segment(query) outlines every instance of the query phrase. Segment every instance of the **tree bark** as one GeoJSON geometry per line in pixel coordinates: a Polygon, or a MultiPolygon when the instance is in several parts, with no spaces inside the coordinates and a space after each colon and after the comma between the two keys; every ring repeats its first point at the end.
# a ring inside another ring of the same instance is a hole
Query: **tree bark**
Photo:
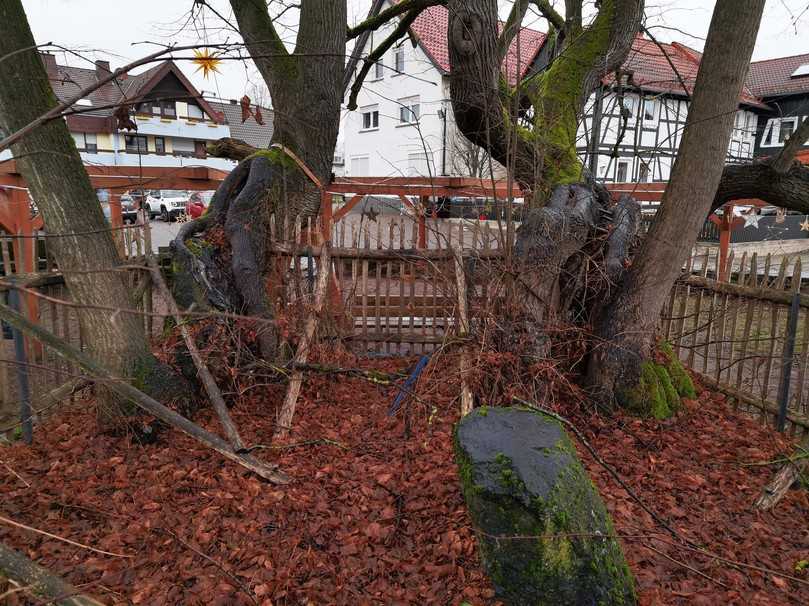
{"type": "Polygon", "coordinates": [[[583,29],[575,11],[566,21],[565,48],[544,71],[529,78],[512,91],[501,73],[501,59],[504,42],[513,31],[507,28],[502,39],[498,38],[498,9],[496,0],[448,0],[449,19],[448,38],[451,67],[450,86],[454,114],[460,131],[474,143],[482,147],[504,166],[514,166],[514,176],[523,187],[534,192],[534,205],[542,206],[556,186],[579,182],[582,176],[581,165],[576,155],[577,119],[588,96],[604,75],[624,62],[639,27],[644,5],[644,0],[605,0],[600,3],[598,13],[591,25],[583,29]],[[523,100],[527,100],[534,112],[530,128],[518,128],[514,107],[524,107],[523,100]]]}
{"type": "Polygon", "coordinates": [[[618,396],[619,400],[640,381],[642,361],[650,359],[653,347],[653,337],[663,306],[687,256],[695,243],[699,229],[712,204],[721,179],[733,121],[758,30],[765,0],[751,0],[741,13],[735,0],[717,0],[690,107],[684,135],[666,192],[654,221],[608,309],[596,327],[596,336],[605,345],[596,349],[590,368],[590,378],[593,385],[618,396]]]}
{"type": "MultiPolygon", "coordinates": [[[[169,371],[157,362],[149,351],[142,320],[137,315],[94,310],[90,307],[129,309],[131,304],[124,271],[108,225],[73,140],[63,120],[53,120],[35,129],[11,148],[18,166],[41,213],[48,232],[52,237],[49,243],[74,301],[87,307],[79,307],[79,317],[89,350],[96,360],[103,360],[119,377],[134,378],[144,386],[160,384],[167,388],[166,396],[178,396],[183,390],[172,390],[169,371]]],[[[0,56],[17,52],[13,59],[0,62],[0,123],[7,132],[15,132],[55,106],[56,102],[44,65],[38,52],[20,0],[10,0],[0,4],[0,56]]],[[[99,391],[100,412],[105,420],[113,421],[130,407],[103,387],[99,391]]]]}

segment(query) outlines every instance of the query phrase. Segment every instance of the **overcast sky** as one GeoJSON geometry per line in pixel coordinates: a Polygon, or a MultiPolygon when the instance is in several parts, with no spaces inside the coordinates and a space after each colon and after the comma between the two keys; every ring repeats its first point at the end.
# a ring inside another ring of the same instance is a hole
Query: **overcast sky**
{"type": "MultiPolygon", "coordinates": [[[[204,39],[206,30],[209,42],[221,41],[226,34],[216,28],[222,23],[211,14],[205,20],[206,29],[196,30],[186,22],[193,0],[22,0],[37,43],[52,42],[78,51],[90,58],[107,58],[114,68],[152,52],[156,47],[141,42],[189,44],[204,39]]],[[[754,53],[754,60],[809,53],[809,0],[768,0],[754,53]]],[[[655,37],[663,41],[677,40],[699,49],[703,46],[714,2],[710,0],[647,0],[647,23],[655,37]]],[[[238,98],[251,91],[251,84],[256,78],[254,69],[238,62],[228,62],[221,68],[222,74],[206,80],[194,72],[195,66],[188,64],[180,66],[202,92],[225,98],[238,98]]],[[[349,0],[351,21],[360,20],[367,10],[370,0],[349,0]]],[[[212,4],[229,20],[232,16],[227,0],[212,0],[212,4]]],[[[290,43],[294,42],[295,31],[289,26],[281,29],[281,36],[290,43]]],[[[58,61],[76,65],[86,65],[78,57],[62,57],[58,61]]],[[[526,24],[544,30],[544,22],[537,18],[526,24]]],[[[739,6],[742,11],[745,0],[739,0],[739,6]]],[[[230,34],[230,41],[237,40],[236,35],[230,34]]]]}

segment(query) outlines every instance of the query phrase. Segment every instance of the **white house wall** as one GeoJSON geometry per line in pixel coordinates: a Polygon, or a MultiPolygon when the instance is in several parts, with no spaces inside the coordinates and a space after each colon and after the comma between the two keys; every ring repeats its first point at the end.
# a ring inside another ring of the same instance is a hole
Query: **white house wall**
{"type": "MultiPolygon", "coordinates": [[[[375,67],[371,70],[358,97],[358,110],[344,113],[342,124],[344,147],[345,176],[436,176],[442,173],[442,152],[444,148],[443,123],[438,110],[449,110],[448,92],[442,75],[420,47],[414,48],[406,38],[400,47],[404,52],[404,74],[393,71],[394,49],[389,50],[383,59],[384,67],[381,79],[375,78],[375,67]],[[419,98],[420,114],[416,124],[400,124],[400,99],[419,98]],[[379,115],[378,127],[364,128],[363,113],[376,105],[379,115]]],[[[390,26],[373,33],[371,45],[386,38],[390,31],[390,26]]],[[[451,165],[448,157],[445,165],[451,165]]],[[[448,133],[452,128],[448,124],[448,133]]]]}

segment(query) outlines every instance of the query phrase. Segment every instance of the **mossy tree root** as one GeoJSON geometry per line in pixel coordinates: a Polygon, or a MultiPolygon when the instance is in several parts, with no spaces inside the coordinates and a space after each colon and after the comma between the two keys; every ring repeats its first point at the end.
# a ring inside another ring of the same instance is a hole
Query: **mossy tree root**
{"type": "Polygon", "coordinates": [[[694,399],[696,395],[694,384],[669,344],[664,342],[659,345],[657,360],[645,360],[640,363],[640,373],[636,384],[616,390],[616,396],[620,404],[636,414],[662,419],[669,418],[681,408],[681,398],[694,399]]]}

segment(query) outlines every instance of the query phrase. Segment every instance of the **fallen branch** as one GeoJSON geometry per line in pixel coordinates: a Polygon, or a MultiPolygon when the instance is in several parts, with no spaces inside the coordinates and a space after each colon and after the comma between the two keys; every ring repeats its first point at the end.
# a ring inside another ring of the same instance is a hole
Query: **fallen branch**
{"type": "MultiPolygon", "coordinates": [[[[801,457],[794,457],[778,471],[772,481],[764,487],[761,494],[755,502],[754,506],[765,511],[773,508],[786,494],[792,485],[802,477],[805,473],[809,472],[809,460],[805,455],[801,457]]],[[[809,439],[806,444],[809,445],[809,439]]]]}
{"type": "Polygon", "coordinates": [[[160,403],[123,380],[114,376],[108,369],[41,327],[33,323],[4,304],[0,303],[0,318],[27,335],[37,339],[67,360],[75,363],[100,381],[103,380],[107,387],[135,404],[135,405],[223,455],[224,457],[237,463],[273,483],[284,484],[290,481],[288,476],[282,472],[274,465],[268,465],[252,457],[236,453],[227,442],[218,436],[202,428],[191,421],[160,403]]]}
{"type": "MultiPolygon", "coordinates": [[[[293,367],[305,364],[308,358],[309,349],[314,337],[321,316],[331,270],[330,252],[328,243],[323,244],[319,260],[318,279],[315,291],[314,307],[306,321],[303,334],[294,358],[293,367]]],[[[303,374],[301,370],[296,369],[293,373],[282,408],[278,416],[274,439],[286,437],[290,429],[302,383],[303,374]]]]}
{"type": "Polygon", "coordinates": [[[26,586],[31,593],[50,598],[50,603],[54,603],[60,606],[104,606],[103,602],[82,594],[79,590],[62,579],[19,553],[0,543],[0,572],[17,585],[26,586]]]}
{"type": "Polygon", "coordinates": [[[200,379],[217,414],[234,451],[244,451],[244,445],[236,427],[230,415],[220,390],[204,361],[194,340],[182,318],[178,307],[162,276],[159,265],[154,257],[150,255],[148,262],[153,282],[167,304],[170,313],[180,331],[190,355],[197,370],[200,379]]]}

